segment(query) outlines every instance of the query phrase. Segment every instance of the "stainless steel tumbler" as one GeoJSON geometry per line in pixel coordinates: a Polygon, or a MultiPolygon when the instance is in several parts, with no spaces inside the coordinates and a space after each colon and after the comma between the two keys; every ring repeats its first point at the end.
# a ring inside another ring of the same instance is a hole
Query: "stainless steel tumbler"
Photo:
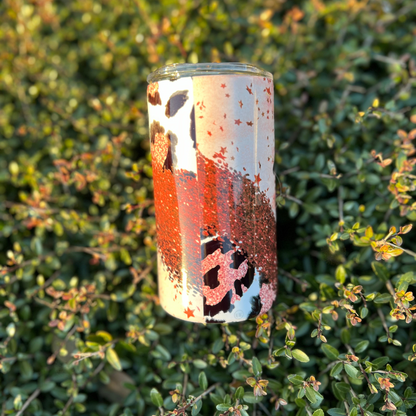
{"type": "Polygon", "coordinates": [[[187,321],[205,323],[238,322],[265,313],[271,308],[277,289],[277,263],[274,158],[274,116],[272,75],[254,65],[237,63],[211,63],[207,64],[176,64],[163,67],[149,75],[147,89],[156,217],[158,252],[158,282],[161,305],[169,314],[187,321]]]}

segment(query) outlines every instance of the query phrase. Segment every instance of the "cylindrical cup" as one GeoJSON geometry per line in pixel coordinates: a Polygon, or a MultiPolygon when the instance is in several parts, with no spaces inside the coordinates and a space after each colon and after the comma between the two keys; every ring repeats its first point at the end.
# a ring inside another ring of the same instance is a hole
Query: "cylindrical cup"
{"type": "Polygon", "coordinates": [[[253,65],[236,63],[212,63],[208,64],[175,64],[161,68],[149,75],[147,90],[158,247],[158,285],[161,305],[169,314],[187,321],[203,323],[237,322],[265,313],[270,309],[276,296],[277,286],[276,214],[275,205],[273,80],[271,74],[253,65]]]}

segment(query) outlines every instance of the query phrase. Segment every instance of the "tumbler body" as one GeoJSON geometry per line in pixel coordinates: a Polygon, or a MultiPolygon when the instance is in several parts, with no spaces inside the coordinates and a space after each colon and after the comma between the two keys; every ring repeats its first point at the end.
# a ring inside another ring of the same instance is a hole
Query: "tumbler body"
{"type": "Polygon", "coordinates": [[[158,285],[161,305],[171,315],[187,321],[205,323],[238,322],[268,312],[275,298],[277,290],[277,266],[274,158],[274,123],[273,84],[271,74],[221,70],[221,64],[211,64],[220,68],[215,74],[198,70],[181,76],[180,67],[173,78],[156,80],[150,83],[147,90],[154,189],[158,252],[158,285]]]}

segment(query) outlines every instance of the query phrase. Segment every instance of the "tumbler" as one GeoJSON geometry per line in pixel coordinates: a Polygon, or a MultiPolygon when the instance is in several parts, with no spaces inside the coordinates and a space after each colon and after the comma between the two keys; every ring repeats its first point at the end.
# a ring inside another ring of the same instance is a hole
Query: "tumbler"
{"type": "Polygon", "coordinates": [[[238,63],[202,63],[198,64],[175,64],[162,67],[149,75],[147,92],[153,176],[158,255],[158,285],[160,302],[165,311],[177,318],[191,322],[208,323],[239,322],[265,313],[271,308],[277,292],[277,265],[274,157],[274,130],[273,75],[254,65],[238,63]]]}

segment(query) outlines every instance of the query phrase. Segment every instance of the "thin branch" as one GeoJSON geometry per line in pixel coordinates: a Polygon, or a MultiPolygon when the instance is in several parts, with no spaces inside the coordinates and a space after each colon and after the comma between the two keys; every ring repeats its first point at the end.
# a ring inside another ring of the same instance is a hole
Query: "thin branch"
{"type": "Polygon", "coordinates": [[[343,190],[342,186],[339,186],[338,191],[338,200],[339,216],[339,220],[340,222],[344,222],[343,209],[343,203],[342,194],[343,190]]]}
{"type": "Polygon", "coordinates": [[[283,171],[279,174],[282,176],[287,175],[287,174],[295,172],[299,170],[301,168],[298,166],[294,167],[293,167],[283,171]]]}
{"type": "Polygon", "coordinates": [[[401,250],[410,255],[416,259],[416,253],[412,251],[396,245],[392,243],[386,242],[384,243],[386,244],[401,250]]]}
{"type": "Polygon", "coordinates": [[[300,285],[302,289],[304,292],[309,285],[308,281],[302,280],[294,276],[290,273],[280,268],[279,269],[279,273],[280,273],[294,281],[296,283],[300,285]]]}
{"type": "Polygon", "coordinates": [[[35,295],[40,291],[46,288],[59,276],[60,272],[60,270],[58,270],[54,272],[49,279],[34,292],[29,295],[29,298],[33,297],[35,295]]]}
{"type": "Polygon", "coordinates": [[[271,416],[271,414],[267,408],[263,405],[264,404],[260,402],[258,403],[260,407],[267,416],[271,416]]]}
{"type": "Polygon", "coordinates": [[[48,358],[48,363],[50,359],[51,361],[51,365],[55,360],[56,358],[59,353],[60,349],[65,345],[68,340],[76,331],[76,326],[75,324],[69,332],[68,332],[63,340],[59,345],[55,352],[48,358]]]}
{"type": "Polygon", "coordinates": [[[37,396],[41,393],[40,388],[37,388],[26,401],[23,405],[21,409],[16,413],[16,416],[21,416],[26,409],[35,398],[36,400],[37,396]]]}
{"type": "MultiPolygon", "coordinates": [[[[369,379],[367,374],[363,368],[361,364],[362,363],[358,363],[359,368],[360,370],[367,382],[371,393],[373,393],[372,384],[369,379]]],[[[351,346],[347,344],[345,344],[346,347],[350,353],[351,354],[355,356],[355,353],[351,346]]]]}
{"type": "Polygon", "coordinates": [[[391,338],[389,330],[386,322],[385,317],[380,307],[379,309],[378,307],[377,311],[380,317],[384,328],[388,338],[391,338]]]}
{"type": "Polygon", "coordinates": [[[302,201],[297,198],[294,197],[290,195],[285,195],[284,197],[287,199],[297,203],[297,204],[302,205],[303,203],[302,201]]]}
{"type": "Polygon", "coordinates": [[[186,394],[187,385],[188,381],[188,373],[185,372],[184,375],[183,385],[183,389],[182,393],[184,397],[186,394]]]}
{"type": "Polygon", "coordinates": [[[393,298],[397,295],[396,294],[392,285],[390,281],[389,280],[386,282],[386,286],[388,290],[393,298]]]}

